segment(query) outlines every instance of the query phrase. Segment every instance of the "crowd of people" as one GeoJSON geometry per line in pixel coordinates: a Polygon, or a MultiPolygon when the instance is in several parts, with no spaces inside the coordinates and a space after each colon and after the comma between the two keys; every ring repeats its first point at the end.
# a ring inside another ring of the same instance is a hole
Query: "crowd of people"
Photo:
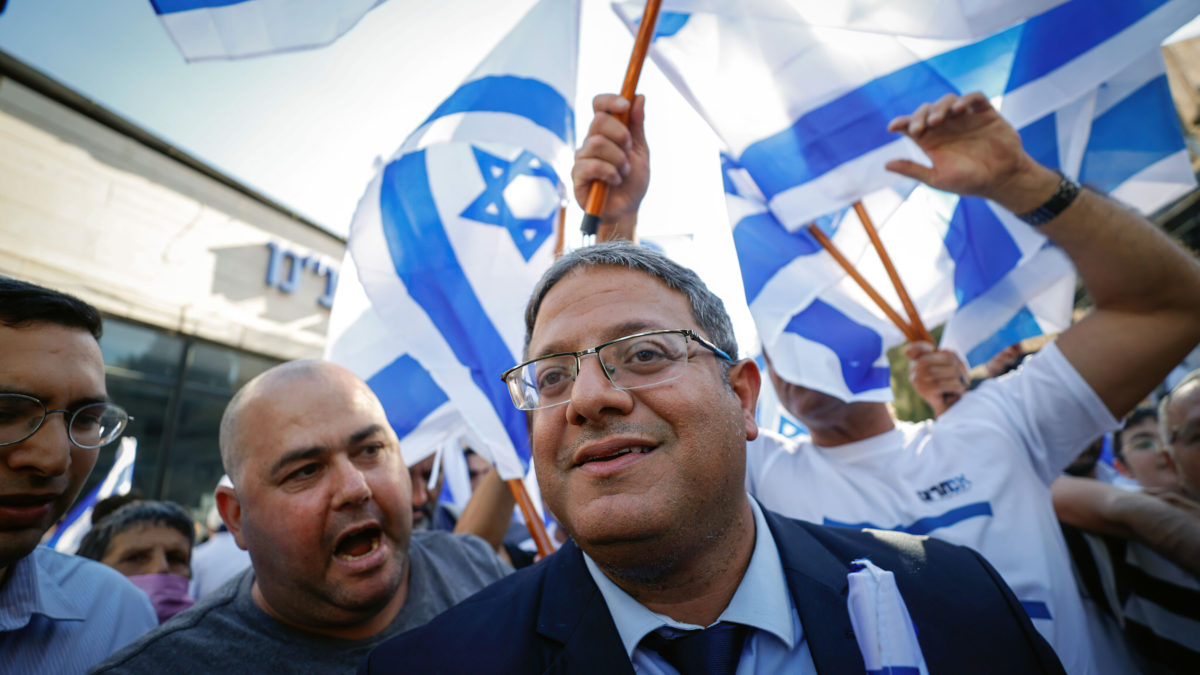
{"type": "Polygon", "coordinates": [[[1200,370],[1184,376],[1153,407],[1152,393],[1200,341],[1200,262],[1145,219],[1041,165],[1024,151],[1018,133],[977,93],[928,103],[888,126],[921,146],[931,166],[897,160],[887,168],[942,190],[984,197],[1032,222],[1073,260],[1094,309],[1010,372],[971,383],[957,355],[923,342],[908,345],[912,383],[937,413],[931,421],[903,423],[882,403],[848,402],[785,380],[765,361],[778,400],[809,434],[786,439],[756,426],[760,368],[741,354],[725,307],[694,272],[633,241],[649,172],[643,101],[602,94],[572,174],[579,199],[596,179],[610,186],[600,232],[612,241],[568,252],[543,275],[526,306],[525,361],[504,374],[515,406],[527,414],[540,494],[567,540],[537,563],[511,539],[513,502],[501,480],[474,455],[474,495],[464,510],[438,508],[434,458],[407,468],[383,407],[364,381],[332,362],[296,361],[268,370],[238,390],[224,413],[216,444],[227,476],[217,489],[211,540],[195,548],[194,522],[178,505],[139,498],[98,510],[76,556],[37,544],[75,499],[103,446],[120,436],[128,414],[105,395],[100,314],[80,299],[0,276],[0,672],[570,672],[715,673],[988,672],[1107,673],[1200,672],[1200,370]],[[1110,437],[1115,469],[1106,474],[1096,451],[1110,437]]]}

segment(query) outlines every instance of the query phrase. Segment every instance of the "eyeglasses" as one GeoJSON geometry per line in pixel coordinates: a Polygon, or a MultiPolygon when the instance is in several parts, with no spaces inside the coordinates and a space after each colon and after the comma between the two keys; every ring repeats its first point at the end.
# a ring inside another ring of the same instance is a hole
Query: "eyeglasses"
{"type": "Polygon", "coordinates": [[[688,341],[694,341],[728,362],[733,360],[729,354],[687,329],[649,331],[619,338],[584,351],[549,354],[526,362],[506,371],[500,376],[507,385],[514,404],[518,409],[528,411],[560,405],[570,401],[574,382],[580,370],[580,357],[590,354],[596,354],[604,374],[613,387],[620,390],[630,390],[659,384],[681,377],[689,360],[688,341]]]}
{"type": "Polygon", "coordinates": [[[76,446],[86,449],[100,448],[116,439],[132,419],[120,406],[106,402],[91,403],[73,410],[65,409],[48,410],[39,399],[21,394],[6,393],[0,395],[0,447],[16,444],[29,438],[39,430],[48,416],[55,413],[62,413],[67,422],[68,436],[76,446]]]}

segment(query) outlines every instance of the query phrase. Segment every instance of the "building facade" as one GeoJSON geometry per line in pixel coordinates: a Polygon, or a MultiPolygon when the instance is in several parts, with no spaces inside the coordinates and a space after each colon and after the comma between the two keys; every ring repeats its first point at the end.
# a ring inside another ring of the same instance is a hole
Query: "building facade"
{"type": "MultiPolygon", "coordinates": [[[[345,251],[345,242],[17,61],[0,53],[0,273],[71,293],[99,307],[106,321],[101,343],[110,395],[134,417],[126,434],[139,440],[133,483],[147,497],[175,500],[200,516],[211,503],[213,489],[222,473],[217,442],[218,423],[228,400],[243,383],[281,360],[321,357],[340,262],[345,251]]],[[[104,449],[91,480],[100,481],[111,464],[116,444],[104,449]]]]}

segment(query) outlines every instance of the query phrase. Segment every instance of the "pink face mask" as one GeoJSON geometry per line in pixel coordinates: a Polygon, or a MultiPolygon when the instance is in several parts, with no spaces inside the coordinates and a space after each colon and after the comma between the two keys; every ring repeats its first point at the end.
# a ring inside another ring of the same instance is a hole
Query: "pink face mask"
{"type": "Polygon", "coordinates": [[[188,593],[189,579],[173,574],[158,573],[131,576],[127,578],[148,595],[157,615],[160,625],[176,614],[191,607],[195,601],[188,593]]]}

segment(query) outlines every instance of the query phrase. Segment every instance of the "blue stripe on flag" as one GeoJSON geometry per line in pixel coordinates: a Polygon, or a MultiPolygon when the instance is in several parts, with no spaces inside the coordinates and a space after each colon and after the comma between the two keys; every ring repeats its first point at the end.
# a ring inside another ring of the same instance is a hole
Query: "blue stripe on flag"
{"type": "Polygon", "coordinates": [[[255,0],[151,0],[151,3],[158,15],[195,10],[228,6],[248,2],[252,2],[255,0]]]}
{"type": "Polygon", "coordinates": [[[1019,130],[1022,143],[1028,153],[1038,162],[1051,169],[1060,169],[1060,164],[1056,114],[1051,113],[1019,130]]]}
{"type": "Polygon", "coordinates": [[[949,224],[944,242],[948,253],[955,263],[954,276],[955,292],[959,307],[963,306],[986,291],[1013,269],[1021,257],[1020,251],[1007,230],[983,198],[964,197],[959,200],[949,224]]]}
{"type": "Polygon", "coordinates": [[[974,367],[985,362],[1007,347],[1027,338],[1042,335],[1043,332],[1035,317],[1027,306],[1023,306],[1005,326],[970,350],[967,356],[969,366],[974,367]]]}
{"type": "Polygon", "coordinates": [[[907,526],[900,525],[890,528],[883,528],[867,522],[857,523],[844,523],[825,517],[823,523],[831,526],[855,528],[887,529],[917,535],[925,535],[937,529],[950,526],[973,517],[994,515],[989,502],[977,502],[953,509],[937,516],[922,518],[907,526]]]}
{"type": "Polygon", "coordinates": [[[814,299],[806,308],[794,316],[784,330],[826,346],[837,354],[843,379],[851,393],[856,394],[875,389],[887,388],[890,383],[890,367],[879,367],[874,364],[883,353],[882,337],[875,330],[854,321],[835,308],[818,299],[814,299]]]}
{"type": "Polygon", "coordinates": [[[381,188],[380,207],[384,233],[396,272],[412,297],[430,317],[461,364],[469,368],[474,382],[485,395],[508,433],[519,458],[527,465],[530,453],[524,415],[513,406],[506,387],[497,375],[515,364],[513,356],[477,298],[455,253],[432,197],[426,165],[426,154],[423,150],[405,155],[385,167],[381,188]]]}
{"type": "Polygon", "coordinates": [[[507,113],[526,118],[553,133],[564,142],[570,144],[574,127],[574,115],[570,103],[553,87],[540,80],[505,75],[484,77],[464,84],[441,104],[423,124],[428,123],[445,116],[468,112],[490,112],[507,113]]]}
{"type": "Polygon", "coordinates": [[[1023,34],[1006,91],[1011,91],[1042,77],[1116,35],[1129,26],[1139,21],[1170,0],[1111,0],[1107,2],[1092,0],[1074,0],[1058,6],[1030,20],[1019,27],[1023,34]]]}
{"type": "Polygon", "coordinates": [[[690,17],[689,13],[669,12],[664,12],[659,15],[657,24],[655,28],[655,39],[662,37],[669,37],[673,36],[681,30],[686,24],[690,17]]]}
{"type": "Polygon", "coordinates": [[[743,218],[734,228],[732,233],[741,271],[747,303],[752,303],[765,285],[779,270],[797,257],[812,254],[821,250],[820,245],[805,232],[790,233],[768,212],[764,212],[743,218]]]}
{"type": "Polygon", "coordinates": [[[1052,620],[1052,616],[1046,603],[1038,601],[1019,601],[1024,609],[1031,619],[1039,619],[1052,620]]]}
{"type": "Polygon", "coordinates": [[[1079,180],[1106,194],[1141,170],[1184,148],[1183,136],[1168,85],[1166,74],[1152,80],[1095,119],[1084,155],[1079,180]],[[1137,135],[1130,134],[1133,129],[1138,131],[1137,135]]]}
{"type": "Polygon", "coordinates": [[[748,146],[737,161],[748,170],[768,200],[785,190],[810,181],[870,151],[896,140],[898,136],[885,130],[887,122],[945,94],[980,90],[990,97],[1006,93],[1055,70],[1133,24],[1170,0],[1110,0],[1098,8],[1096,0],[1073,0],[1023,24],[986,39],[913,64],[877,78],[804,115],[786,129],[748,146]]]}
{"type": "Polygon", "coordinates": [[[435,382],[429,372],[413,358],[407,354],[398,358],[368,379],[367,383],[383,406],[390,424],[401,439],[415,429],[433,411],[448,400],[447,396],[435,382]]]}

